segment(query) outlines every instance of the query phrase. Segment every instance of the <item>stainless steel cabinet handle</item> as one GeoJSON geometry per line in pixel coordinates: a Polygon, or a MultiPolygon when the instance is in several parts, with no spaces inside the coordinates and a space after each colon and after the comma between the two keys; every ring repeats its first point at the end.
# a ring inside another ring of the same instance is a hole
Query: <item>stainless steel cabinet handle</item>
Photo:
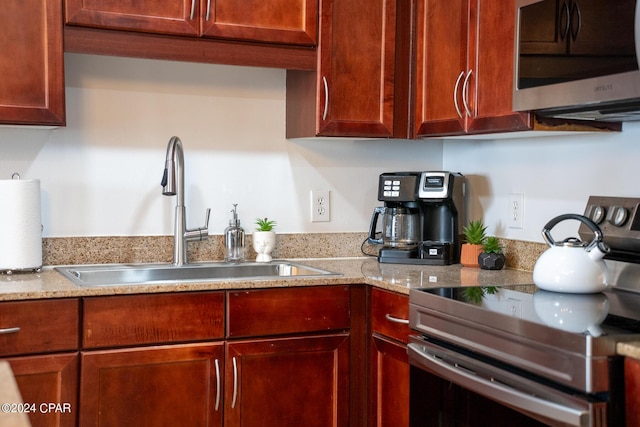
{"type": "Polygon", "coordinates": [[[232,409],[235,408],[236,400],[237,400],[238,388],[238,374],[236,358],[234,357],[232,358],[233,368],[234,377],[233,384],[233,391],[232,406],[231,404],[232,409]]]}
{"type": "Polygon", "coordinates": [[[328,112],[329,98],[328,83],[326,77],[323,76],[323,83],[325,95],[325,102],[323,114],[323,120],[327,120],[326,119],[328,112]]]}
{"type": "Polygon", "coordinates": [[[209,21],[210,17],[211,4],[211,0],[207,0],[207,8],[206,17],[206,21],[209,21]]]}
{"type": "Polygon", "coordinates": [[[190,20],[193,20],[195,15],[195,10],[196,0],[192,0],[191,7],[190,20]]]}
{"type": "Polygon", "coordinates": [[[410,320],[398,318],[394,317],[387,313],[385,316],[386,319],[390,321],[395,323],[406,324],[408,325],[410,320]]]}
{"type": "Polygon", "coordinates": [[[216,392],[215,411],[217,412],[219,408],[221,393],[221,383],[220,370],[219,363],[218,359],[215,359],[216,382],[216,392]]]}
{"type": "Polygon", "coordinates": [[[0,329],[0,334],[9,334],[16,333],[20,331],[20,327],[14,327],[10,328],[6,328],[0,329]]]}
{"type": "Polygon", "coordinates": [[[466,72],[462,71],[461,72],[457,79],[454,87],[453,96],[454,105],[458,115],[461,119],[463,116],[458,104],[457,99],[458,91],[460,82],[462,79],[465,73],[466,72]]]}
{"type": "Polygon", "coordinates": [[[468,84],[473,72],[472,70],[469,70],[463,84],[462,95],[464,108],[466,112],[468,117],[472,117],[472,112],[469,106],[468,101],[468,84]]]}

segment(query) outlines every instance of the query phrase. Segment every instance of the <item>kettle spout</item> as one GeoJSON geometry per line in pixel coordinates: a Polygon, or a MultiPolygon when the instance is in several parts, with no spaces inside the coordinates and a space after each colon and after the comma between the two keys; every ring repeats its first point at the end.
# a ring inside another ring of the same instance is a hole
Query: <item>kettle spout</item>
{"type": "Polygon", "coordinates": [[[604,256],[610,252],[610,247],[603,242],[595,240],[596,244],[588,246],[586,250],[590,259],[596,261],[603,259],[604,256]]]}

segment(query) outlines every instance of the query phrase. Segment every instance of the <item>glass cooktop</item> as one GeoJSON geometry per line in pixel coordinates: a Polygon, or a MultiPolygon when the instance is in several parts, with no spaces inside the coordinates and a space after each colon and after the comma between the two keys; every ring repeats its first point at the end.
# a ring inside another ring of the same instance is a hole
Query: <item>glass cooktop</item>
{"type": "Polygon", "coordinates": [[[422,292],[446,299],[498,315],[516,318],[568,332],[593,336],[640,334],[640,294],[614,288],[601,293],[591,294],[572,294],[553,292],[542,290],[533,285],[512,285],[505,286],[449,287],[411,290],[414,292],[422,292]]]}

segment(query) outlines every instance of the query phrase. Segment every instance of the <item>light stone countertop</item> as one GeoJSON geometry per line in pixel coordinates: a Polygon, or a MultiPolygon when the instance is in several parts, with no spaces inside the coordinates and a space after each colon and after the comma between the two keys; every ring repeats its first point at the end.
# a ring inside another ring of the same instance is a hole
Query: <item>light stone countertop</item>
{"type": "Polygon", "coordinates": [[[297,278],[274,278],[255,280],[239,279],[210,282],[173,282],[165,283],[86,287],[77,286],[51,267],[45,267],[40,273],[15,273],[11,275],[0,275],[0,301],[108,295],[215,290],[246,289],[352,284],[366,284],[408,295],[410,288],[450,286],[479,285],[486,286],[495,285],[532,284],[531,272],[512,270],[493,271],[464,267],[458,264],[450,266],[425,266],[390,264],[379,264],[375,258],[358,257],[348,258],[290,259],[290,261],[330,271],[341,275],[297,278]]]}

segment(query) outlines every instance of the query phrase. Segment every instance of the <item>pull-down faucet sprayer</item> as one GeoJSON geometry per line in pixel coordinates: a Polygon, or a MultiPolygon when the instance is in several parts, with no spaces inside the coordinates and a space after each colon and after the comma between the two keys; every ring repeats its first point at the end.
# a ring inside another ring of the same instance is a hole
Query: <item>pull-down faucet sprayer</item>
{"type": "Polygon", "coordinates": [[[207,209],[205,223],[204,227],[189,230],[186,226],[186,209],[184,201],[184,154],[181,141],[177,136],[173,136],[170,140],[167,147],[166,162],[163,177],[161,183],[163,190],[162,194],[168,196],[177,196],[175,210],[174,241],[174,246],[173,265],[180,266],[187,264],[187,241],[204,240],[208,238],[208,225],[210,213],[210,208],[207,209]]]}

